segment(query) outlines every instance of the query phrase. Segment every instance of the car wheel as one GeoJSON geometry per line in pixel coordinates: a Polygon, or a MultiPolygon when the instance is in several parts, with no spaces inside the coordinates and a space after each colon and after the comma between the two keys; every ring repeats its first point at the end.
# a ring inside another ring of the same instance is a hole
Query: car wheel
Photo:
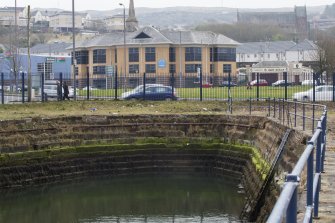
{"type": "Polygon", "coordinates": [[[309,97],[308,96],[304,96],[303,99],[303,101],[309,101],[309,97]]]}
{"type": "Polygon", "coordinates": [[[168,98],[170,97],[166,98],[165,97],[165,101],[172,101],[172,98],[168,98]]]}
{"type": "Polygon", "coordinates": [[[136,101],[138,99],[134,98],[131,98],[128,100],[132,101],[136,101]]]}

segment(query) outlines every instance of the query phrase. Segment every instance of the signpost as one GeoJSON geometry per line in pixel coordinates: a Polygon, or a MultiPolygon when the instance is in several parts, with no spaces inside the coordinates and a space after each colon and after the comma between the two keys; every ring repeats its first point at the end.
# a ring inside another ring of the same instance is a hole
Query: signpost
{"type": "MultiPolygon", "coordinates": [[[[108,87],[108,76],[113,77],[114,75],[114,66],[106,66],[105,70],[106,72],[106,91],[108,87]]],[[[112,87],[112,84],[111,85],[112,87]]]]}

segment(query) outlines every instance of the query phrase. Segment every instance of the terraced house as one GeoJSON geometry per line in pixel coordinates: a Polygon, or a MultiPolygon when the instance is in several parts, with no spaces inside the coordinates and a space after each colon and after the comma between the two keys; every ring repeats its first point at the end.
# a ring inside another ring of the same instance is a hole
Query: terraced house
{"type": "Polygon", "coordinates": [[[167,76],[172,74],[185,75],[185,76],[196,75],[199,70],[206,75],[218,76],[222,76],[236,73],[236,48],[239,43],[223,35],[210,32],[190,31],[162,30],[150,26],[146,27],[138,28],[138,23],[136,19],[132,1],[130,1],[129,15],[126,26],[128,32],[114,32],[97,36],[92,39],[77,44],[76,49],[76,68],[78,79],[87,77],[87,73],[91,78],[104,80],[108,72],[109,67],[113,67],[115,72],[121,75],[126,74],[130,82],[133,75],[134,76],[145,73],[149,76],[167,76]]]}

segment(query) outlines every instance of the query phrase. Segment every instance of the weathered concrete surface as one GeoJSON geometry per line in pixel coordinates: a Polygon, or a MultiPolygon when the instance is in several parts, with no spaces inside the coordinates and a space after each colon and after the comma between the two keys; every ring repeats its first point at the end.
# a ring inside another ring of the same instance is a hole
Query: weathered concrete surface
{"type": "Polygon", "coordinates": [[[322,223],[335,223],[335,114],[330,114],[328,118],[328,136],[327,140],[328,148],[325,164],[325,172],[322,176],[322,183],[320,197],[319,219],[315,219],[315,222],[322,223]]]}

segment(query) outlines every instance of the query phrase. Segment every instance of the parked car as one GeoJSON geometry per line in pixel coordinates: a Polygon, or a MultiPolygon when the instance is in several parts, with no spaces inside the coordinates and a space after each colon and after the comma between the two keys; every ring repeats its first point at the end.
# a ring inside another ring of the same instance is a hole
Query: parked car
{"type": "MultiPolygon", "coordinates": [[[[44,92],[47,96],[49,98],[57,98],[57,85],[44,85],[44,92]]],[[[69,97],[72,98],[74,97],[74,91],[72,87],[70,85],[69,88],[69,97]]],[[[62,89],[62,96],[63,94],[63,87],[62,89]]]]}
{"type": "Polygon", "coordinates": [[[287,85],[288,86],[292,86],[292,83],[291,82],[287,82],[285,85],[285,80],[279,80],[273,83],[272,84],[273,87],[279,87],[287,85]]]}
{"type": "Polygon", "coordinates": [[[98,90],[98,88],[96,88],[89,86],[88,88],[87,86],[81,89],[82,90],[87,91],[87,90],[91,91],[94,90],[98,90]]]}
{"type": "MultiPolygon", "coordinates": [[[[308,85],[313,85],[313,80],[305,80],[303,81],[302,81],[301,85],[305,86],[308,85]]],[[[317,81],[314,81],[314,84],[317,85],[317,81]]]]}
{"type": "Polygon", "coordinates": [[[268,86],[268,82],[264,79],[259,79],[259,81],[257,84],[257,80],[254,80],[250,82],[250,86],[258,86],[256,85],[261,86],[268,86]]]}
{"type": "MultiPolygon", "coordinates": [[[[222,87],[229,87],[229,81],[223,81],[221,85],[219,86],[222,87]]],[[[235,87],[238,85],[236,83],[231,81],[230,83],[230,87],[235,87]]]]}
{"type": "MultiPolygon", "coordinates": [[[[148,100],[178,100],[178,98],[176,94],[176,91],[172,92],[172,87],[168,86],[161,85],[157,86],[150,86],[150,85],[145,87],[145,99],[148,100]]],[[[143,99],[143,85],[142,87],[138,87],[132,90],[133,91],[126,92],[122,94],[121,99],[127,100],[142,99],[143,99]]]]}
{"type": "MultiPolygon", "coordinates": [[[[319,86],[315,87],[315,101],[331,101],[333,100],[333,96],[334,90],[333,86],[329,85],[322,85],[324,86],[319,86]]],[[[294,94],[293,96],[293,100],[305,101],[308,100],[313,100],[313,88],[310,89],[310,90],[303,92],[299,92],[294,94]]]]}
{"type": "MultiPolygon", "coordinates": [[[[209,88],[213,87],[213,84],[209,83],[210,82],[203,81],[202,86],[204,88],[209,88]]],[[[200,83],[201,82],[197,81],[193,83],[197,85],[198,85],[199,87],[200,83]]]]}

